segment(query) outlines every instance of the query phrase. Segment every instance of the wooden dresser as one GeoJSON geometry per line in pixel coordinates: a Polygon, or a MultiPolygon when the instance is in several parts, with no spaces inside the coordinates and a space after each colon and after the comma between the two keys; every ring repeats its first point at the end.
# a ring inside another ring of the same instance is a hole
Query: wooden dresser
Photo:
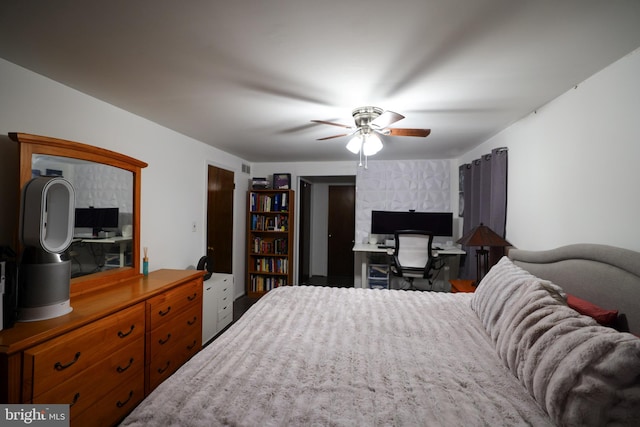
{"type": "Polygon", "coordinates": [[[113,425],[128,413],[152,390],[202,348],[202,272],[195,270],[157,270],[146,276],[137,276],[95,291],[71,297],[72,312],[64,316],[43,321],[18,323],[12,328],[0,332],[0,403],[67,403],[71,405],[71,425],[113,425]]]}
{"type": "Polygon", "coordinates": [[[202,281],[193,280],[147,300],[147,326],[146,338],[148,359],[146,383],[145,389],[147,394],[155,388],[202,347],[202,281]]]}

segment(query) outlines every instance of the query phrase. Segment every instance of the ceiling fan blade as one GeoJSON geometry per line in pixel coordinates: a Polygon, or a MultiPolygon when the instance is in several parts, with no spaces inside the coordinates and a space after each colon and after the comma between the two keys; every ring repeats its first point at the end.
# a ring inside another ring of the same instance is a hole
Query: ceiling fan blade
{"type": "Polygon", "coordinates": [[[388,110],[383,112],[383,113],[372,121],[371,121],[370,125],[380,128],[380,129],[385,128],[394,123],[405,118],[405,116],[388,110]]]}
{"type": "Polygon", "coordinates": [[[319,138],[316,140],[326,140],[336,138],[347,136],[350,134],[339,134],[337,135],[330,136],[328,137],[319,138]]]}
{"type": "Polygon", "coordinates": [[[426,137],[431,133],[431,129],[404,128],[388,128],[383,131],[383,134],[393,136],[405,136],[422,137],[426,137]]]}
{"type": "Polygon", "coordinates": [[[318,120],[311,120],[311,122],[330,125],[346,128],[351,130],[352,126],[342,124],[328,121],[318,120]]]}

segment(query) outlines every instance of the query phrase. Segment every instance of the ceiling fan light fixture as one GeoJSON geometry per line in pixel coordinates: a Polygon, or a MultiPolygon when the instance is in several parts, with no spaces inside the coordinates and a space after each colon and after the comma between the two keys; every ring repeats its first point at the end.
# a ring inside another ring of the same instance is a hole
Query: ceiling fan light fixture
{"type": "Polygon", "coordinates": [[[359,132],[352,138],[351,138],[346,147],[348,150],[354,154],[358,154],[360,152],[362,145],[362,136],[359,132]]]}
{"type": "Polygon", "coordinates": [[[365,135],[364,136],[364,140],[362,149],[365,156],[371,156],[375,154],[381,150],[383,146],[381,139],[374,133],[370,133],[365,135]]]}

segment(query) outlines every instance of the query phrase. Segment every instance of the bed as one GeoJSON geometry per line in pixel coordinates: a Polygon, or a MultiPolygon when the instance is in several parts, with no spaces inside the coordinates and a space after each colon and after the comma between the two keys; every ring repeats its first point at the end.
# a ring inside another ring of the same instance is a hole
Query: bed
{"type": "Polygon", "coordinates": [[[249,309],[244,316],[149,395],[121,424],[126,426],[171,425],[180,426],[381,425],[479,426],[484,425],[640,425],[640,340],[636,335],[640,330],[640,253],[601,245],[574,245],[543,252],[513,250],[490,270],[473,294],[298,286],[275,288],[249,309]],[[567,304],[568,295],[608,313],[617,308],[613,326],[633,332],[621,332],[598,323],[602,319],[579,313],[567,304]]]}

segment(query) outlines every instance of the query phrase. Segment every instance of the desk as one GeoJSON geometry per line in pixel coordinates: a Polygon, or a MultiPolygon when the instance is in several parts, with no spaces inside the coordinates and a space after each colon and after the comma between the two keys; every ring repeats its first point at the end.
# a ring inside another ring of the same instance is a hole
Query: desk
{"type": "MultiPolygon", "coordinates": [[[[385,253],[392,256],[395,248],[380,248],[377,244],[361,243],[356,243],[353,248],[355,255],[360,258],[361,270],[361,280],[360,287],[368,288],[367,278],[368,258],[368,254],[373,253],[385,253]]],[[[457,256],[466,254],[466,252],[456,247],[451,248],[446,248],[432,251],[439,256],[457,256]]],[[[448,283],[450,277],[444,277],[445,283],[448,283]]]]}
{"type": "Polygon", "coordinates": [[[128,237],[116,236],[117,237],[103,238],[74,238],[72,243],[78,243],[76,242],[85,243],[110,244],[117,244],[119,247],[119,261],[118,266],[122,267],[126,265],[126,248],[128,243],[132,241],[132,237],[128,237]]]}

